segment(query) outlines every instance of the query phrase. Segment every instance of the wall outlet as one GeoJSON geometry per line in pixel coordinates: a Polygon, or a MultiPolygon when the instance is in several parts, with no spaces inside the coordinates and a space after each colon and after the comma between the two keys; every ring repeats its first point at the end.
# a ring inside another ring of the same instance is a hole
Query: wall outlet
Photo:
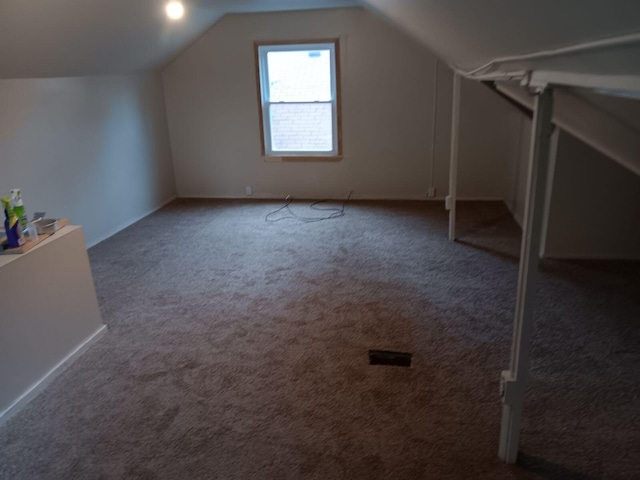
{"type": "Polygon", "coordinates": [[[446,210],[450,210],[451,208],[451,196],[447,195],[445,198],[445,206],[446,210]]]}
{"type": "Polygon", "coordinates": [[[428,190],[427,194],[427,198],[434,198],[436,195],[436,191],[435,187],[430,187],[428,190]]]}
{"type": "Polygon", "coordinates": [[[253,191],[251,186],[246,186],[245,188],[245,192],[246,196],[252,196],[253,192],[253,191]]]}

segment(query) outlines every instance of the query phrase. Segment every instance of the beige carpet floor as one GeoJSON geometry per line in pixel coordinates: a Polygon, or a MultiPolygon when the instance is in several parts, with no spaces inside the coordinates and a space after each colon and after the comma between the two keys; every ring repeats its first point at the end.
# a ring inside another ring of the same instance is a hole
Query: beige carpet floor
{"type": "MultiPolygon", "coordinates": [[[[8,480],[39,479],[565,479],[640,479],[640,265],[620,262],[544,262],[530,384],[527,398],[519,464],[510,467],[496,459],[500,415],[499,374],[508,365],[516,287],[520,231],[501,204],[463,204],[460,209],[460,243],[446,240],[447,217],[441,203],[350,202],[343,217],[320,223],[264,222],[265,215],[282,204],[266,202],[178,200],[90,250],[92,269],[108,334],[0,430],[0,478],[8,480]],[[368,365],[368,349],[389,349],[414,353],[412,368],[368,365]]],[[[294,204],[297,213],[319,215],[294,204]]]]}

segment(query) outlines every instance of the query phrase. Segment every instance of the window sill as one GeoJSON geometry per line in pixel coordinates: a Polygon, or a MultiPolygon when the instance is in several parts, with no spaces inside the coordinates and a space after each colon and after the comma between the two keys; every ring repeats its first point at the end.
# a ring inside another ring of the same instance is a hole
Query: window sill
{"type": "Polygon", "coordinates": [[[335,156],[263,156],[264,161],[269,163],[290,162],[337,162],[343,159],[343,155],[339,155],[335,156]]]}

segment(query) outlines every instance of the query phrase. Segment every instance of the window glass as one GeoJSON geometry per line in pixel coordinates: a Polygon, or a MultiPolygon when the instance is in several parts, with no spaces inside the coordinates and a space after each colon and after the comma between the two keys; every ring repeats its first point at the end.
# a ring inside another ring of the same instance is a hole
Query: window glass
{"type": "Polygon", "coordinates": [[[295,104],[279,103],[270,105],[271,143],[273,151],[294,152],[304,151],[315,152],[330,152],[333,148],[332,117],[332,105],[328,103],[309,103],[295,104]]]}
{"type": "Polygon", "coordinates": [[[263,143],[262,147],[264,156],[313,157],[338,157],[341,153],[339,127],[340,123],[339,84],[337,60],[339,47],[337,42],[315,43],[256,45],[259,86],[260,110],[263,143]]]}
{"type": "Polygon", "coordinates": [[[267,59],[270,95],[270,102],[298,102],[331,101],[331,50],[301,50],[299,51],[271,51],[267,53],[267,59]]]}

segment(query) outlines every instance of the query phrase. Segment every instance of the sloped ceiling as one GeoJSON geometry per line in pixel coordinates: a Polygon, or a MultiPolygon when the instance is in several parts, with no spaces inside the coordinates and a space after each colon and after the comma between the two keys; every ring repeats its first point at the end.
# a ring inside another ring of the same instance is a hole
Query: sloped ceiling
{"type": "MultiPolygon", "coordinates": [[[[640,101],[601,95],[586,90],[559,87],[555,89],[553,120],[556,125],[633,173],[640,176],[640,122],[637,117],[640,112],[640,101]]],[[[496,87],[501,93],[532,110],[534,103],[533,97],[528,90],[517,85],[504,82],[496,87]]]]}
{"type": "Polygon", "coordinates": [[[544,80],[551,78],[556,83],[601,88],[624,88],[640,91],[640,0],[183,0],[187,13],[182,21],[172,22],[165,17],[163,9],[167,0],[0,0],[0,78],[47,77],[130,73],[159,67],[168,62],[226,13],[232,13],[325,8],[363,5],[378,13],[416,38],[453,67],[468,72],[489,64],[481,73],[533,70],[544,80]],[[600,48],[586,52],[516,61],[495,61],[500,59],[630,34],[635,34],[636,40],[623,46],[600,48]],[[576,82],[576,74],[588,80],[576,82]]]}
{"type": "MultiPolygon", "coordinates": [[[[422,42],[451,65],[462,71],[469,72],[493,62],[484,72],[506,72],[520,70],[535,70],[541,72],[563,72],[581,75],[624,76],[640,77],[640,35],[624,46],[602,47],[593,50],[520,61],[494,61],[498,59],[560,48],[604,39],[640,33],[640,1],[636,0],[384,0],[362,0],[365,4],[402,28],[422,42]]],[[[602,86],[596,78],[594,86],[602,86]]]]}
{"type": "MultiPolygon", "coordinates": [[[[627,127],[634,130],[640,139],[640,99],[636,98],[622,98],[609,95],[588,90],[574,90],[574,94],[582,99],[593,107],[605,112],[610,116],[627,127]]],[[[638,171],[640,172],[640,157],[637,157],[639,165],[638,171]]]]}
{"type": "Polygon", "coordinates": [[[233,13],[342,7],[356,5],[356,0],[182,0],[187,13],[180,21],[170,22],[164,14],[164,5],[169,0],[0,0],[0,78],[18,78],[121,74],[147,70],[161,66],[170,60],[226,13],[233,13]]]}

